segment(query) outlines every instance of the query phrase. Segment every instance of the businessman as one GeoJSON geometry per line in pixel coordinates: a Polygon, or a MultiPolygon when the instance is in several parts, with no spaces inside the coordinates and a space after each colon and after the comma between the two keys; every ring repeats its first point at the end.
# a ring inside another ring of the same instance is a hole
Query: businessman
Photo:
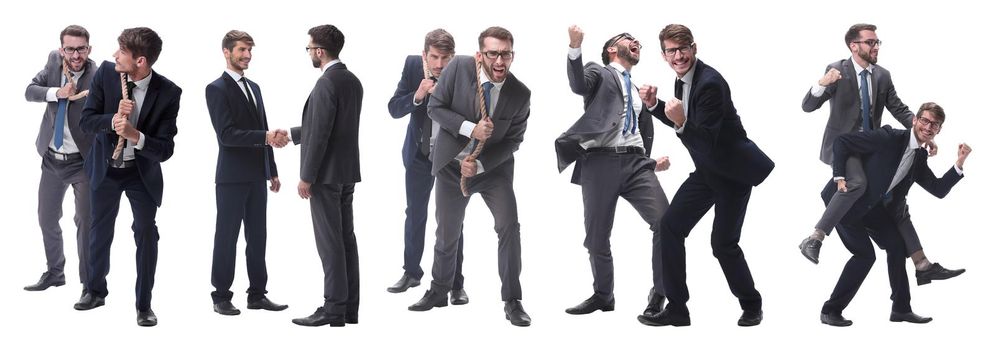
{"type": "Polygon", "coordinates": [[[284,147],[289,140],[285,130],[267,131],[268,124],[260,88],[256,83],[244,77],[252,57],[253,38],[245,31],[231,30],[222,38],[222,50],[227,66],[224,73],[205,88],[207,106],[218,140],[218,155],[216,175],[216,196],[217,214],[211,280],[215,290],[211,294],[215,312],[224,315],[237,315],[241,313],[231,302],[233,294],[230,290],[234,278],[237,242],[241,223],[245,222],[246,268],[249,278],[247,308],[279,311],[286,309],[287,305],[276,304],[266,297],[267,272],[265,260],[267,229],[266,218],[267,204],[266,181],[270,181],[270,190],[276,193],[281,187],[272,147],[284,147]]]}
{"type": "Polygon", "coordinates": [[[352,206],[355,183],[360,181],[360,166],[358,133],[363,94],[363,88],[358,78],[340,61],[339,56],[344,44],[344,34],[334,25],[319,25],[308,30],[310,40],[306,48],[314,68],[321,68],[322,74],[315,84],[305,105],[301,125],[291,129],[292,141],[301,146],[301,165],[298,195],[309,200],[317,250],[322,263],[324,275],[324,303],[310,316],[293,319],[293,323],[304,326],[317,326],[328,325],[335,327],[358,323],[359,293],[359,261],[354,227],[352,206]]]}
{"type": "Polygon", "coordinates": [[[436,177],[436,209],[437,227],[432,286],[419,301],[408,308],[413,311],[424,311],[447,305],[446,295],[453,289],[456,272],[458,247],[466,208],[471,194],[479,193],[492,213],[498,238],[498,270],[502,283],[501,293],[506,318],[515,326],[529,326],[532,320],[521,305],[521,245],[516,196],[513,188],[514,154],[523,140],[530,109],[530,90],[509,71],[515,55],[513,34],[501,27],[489,27],[478,36],[478,51],[474,57],[456,56],[443,72],[428,105],[429,117],[439,125],[432,157],[432,172],[436,177]],[[461,186],[461,178],[465,179],[466,197],[461,186]],[[482,150],[474,152],[480,143],[484,143],[482,150]]]}
{"type": "Polygon", "coordinates": [[[555,143],[560,172],[576,161],[571,182],[581,186],[584,208],[585,236],[584,245],[588,250],[594,282],[594,294],[576,306],[566,309],[567,314],[588,314],[598,310],[606,312],[614,310],[614,268],[610,242],[615,210],[619,196],[629,201],[653,231],[652,262],[654,281],[644,315],[652,315],[660,311],[663,298],[657,291],[662,291],[660,221],[669,204],[666,196],[654,172],[666,170],[670,165],[668,156],[654,160],[649,156],[653,143],[652,116],[639,98],[638,87],[631,81],[631,70],[639,61],[642,44],[628,33],[621,33],[607,40],[601,51],[602,66],[592,62],[582,65],[581,45],[585,34],[577,25],[568,28],[569,40],[567,74],[571,90],[584,98],[584,114],[555,143]]]}
{"type": "MultiPolygon", "coordinates": [[[[851,53],[851,58],[831,63],[826,69],[826,73],[806,94],[802,103],[803,112],[811,112],[820,108],[826,101],[830,101],[830,112],[823,138],[820,160],[830,165],[834,162],[832,150],[833,141],[841,134],[860,131],[871,131],[881,127],[883,111],[887,108],[894,118],[907,128],[911,128],[913,115],[907,106],[898,98],[889,71],[876,64],[881,43],[876,34],[877,26],[862,23],[851,26],[845,35],[845,42],[851,53]]],[[[864,194],[866,179],[861,162],[856,158],[846,160],[848,177],[845,189],[836,193],[817,223],[812,234],[805,238],[799,246],[802,255],[817,265],[823,240],[849,209],[864,194]]],[[[907,253],[915,265],[918,285],[955,277],[963,273],[964,269],[946,269],[938,263],[930,262],[923,250],[919,237],[906,210],[895,212],[898,230],[905,242],[907,253]]],[[[927,145],[931,152],[936,152],[936,144],[928,140],[927,145]]]]}
{"type": "Polygon", "coordinates": [[[79,263],[78,270],[81,284],[86,282],[90,221],[90,185],[82,166],[93,140],[93,135],[84,133],[79,124],[85,96],[90,87],[96,68],[95,63],[88,58],[91,48],[89,44],[89,32],[81,26],[69,25],[60,34],[60,48],[51,52],[44,67],[32,80],[25,92],[26,101],[47,103],[41,122],[35,148],[42,158],[41,168],[42,172],[38,193],[38,221],[41,228],[47,266],[37,283],[24,287],[27,291],[39,291],[66,284],[64,269],[66,260],[63,249],[62,229],[59,223],[62,216],[63,201],[68,188],[72,185],[75,202],[75,212],[76,238],[79,263]]]}
{"type": "Polygon", "coordinates": [[[820,317],[822,323],[833,326],[849,326],[853,322],[842,317],[842,312],[853,298],[875,261],[873,241],[886,252],[892,303],[890,322],[928,323],[931,317],[922,317],[912,312],[908,277],[905,267],[906,250],[895,219],[895,211],[906,211],[906,197],[914,181],[937,198],[943,198],[963,176],[963,165],[972,148],[964,144],[960,144],[956,164],[939,179],[927,165],[926,152],[922,147],[939,133],[945,120],[945,113],[939,105],[927,101],[913,118],[912,130],[897,130],[887,126],[875,130],[841,135],[834,141],[833,175],[840,180],[828,182],[822,194],[824,201],[828,204],[834,192],[847,186],[848,172],[847,159],[854,157],[861,159],[867,177],[866,190],[856,203],[844,216],[838,228],[841,239],[852,255],[846,264],[830,297],[823,305],[820,317]]]}
{"type": "Polygon", "coordinates": [[[677,74],[675,85],[675,97],[663,105],[656,98],[656,88],[645,87],[639,92],[656,117],[675,129],[678,137],[688,150],[696,168],[677,191],[669,208],[662,218],[661,229],[664,292],[669,302],[664,310],[654,315],[637,317],[640,322],[653,326],[690,326],[689,311],[686,304],[688,300],[685,241],[691,230],[711,207],[715,207],[711,238],[712,253],[717,259],[732,293],[738,299],[743,312],[737,323],[740,327],[759,325],[763,317],[761,296],[755,287],[753,277],[739,243],[752,188],[762,183],[774,168],[774,164],[748,137],[732,101],[729,86],[719,72],[696,58],[697,47],[690,29],[680,24],[669,24],[658,34],[663,57],[677,74]]]}
{"type": "MultiPolygon", "coordinates": [[[[402,158],[405,168],[405,182],[407,205],[404,232],[404,274],[396,283],[387,289],[390,293],[400,293],[419,285],[424,272],[420,266],[424,250],[425,229],[428,216],[428,205],[435,178],[431,173],[432,165],[430,158],[431,140],[433,124],[427,113],[428,98],[435,89],[437,80],[454,55],[455,43],[452,35],[443,29],[435,29],[425,36],[423,51],[421,55],[407,56],[401,78],[394,93],[388,104],[390,115],[395,119],[410,115],[407,131],[402,150],[402,158]]],[[[455,305],[467,304],[469,300],[463,286],[462,263],[463,240],[461,233],[458,245],[455,278],[451,295],[451,303],[455,305]]]]}
{"type": "Polygon", "coordinates": [[[89,274],[83,295],[74,307],[78,310],[89,310],[103,305],[108,292],[106,279],[110,265],[110,249],[114,234],[114,226],[123,192],[128,198],[134,218],[132,226],[137,250],[136,257],[137,272],[136,291],[137,322],[139,326],[156,326],[157,318],[150,306],[157,259],[159,234],[155,219],[157,209],[163,202],[163,177],[160,163],[166,161],[173,155],[174,147],[173,137],[177,134],[176,121],[182,91],[179,87],[152,69],[161,52],[162,41],[155,31],[144,27],[124,29],[118,39],[119,49],[114,53],[115,63],[103,62],[96,72],[82,115],[80,125],[84,132],[95,134],[94,142],[84,164],[91,184],[91,206],[92,218],[88,270],[89,274]],[[123,143],[122,152],[115,152],[120,138],[123,143]],[[126,85],[127,95],[122,92],[122,85],[126,85]]]}

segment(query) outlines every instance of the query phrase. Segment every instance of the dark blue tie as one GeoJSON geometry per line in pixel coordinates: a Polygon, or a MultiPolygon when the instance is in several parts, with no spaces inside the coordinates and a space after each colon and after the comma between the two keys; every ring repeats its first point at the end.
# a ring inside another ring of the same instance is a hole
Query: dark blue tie
{"type": "Polygon", "coordinates": [[[627,71],[623,71],[622,74],[625,85],[626,93],[625,95],[628,95],[624,125],[622,132],[625,136],[627,132],[633,134],[636,132],[635,127],[633,107],[633,99],[631,95],[631,84],[630,73],[627,71]]]}
{"type": "Polygon", "coordinates": [[[57,150],[61,149],[63,145],[65,123],[66,111],[67,113],[68,99],[58,99],[58,107],[54,127],[54,145],[57,150]]]}
{"type": "Polygon", "coordinates": [[[870,98],[868,90],[868,83],[867,76],[869,75],[869,71],[865,69],[860,74],[861,80],[861,84],[860,88],[861,92],[861,109],[862,127],[863,131],[871,131],[872,129],[870,111],[870,98]]]}
{"type": "Polygon", "coordinates": [[[491,116],[491,91],[495,84],[489,81],[482,84],[484,91],[483,91],[486,106],[485,107],[487,112],[487,116],[491,116]]]}

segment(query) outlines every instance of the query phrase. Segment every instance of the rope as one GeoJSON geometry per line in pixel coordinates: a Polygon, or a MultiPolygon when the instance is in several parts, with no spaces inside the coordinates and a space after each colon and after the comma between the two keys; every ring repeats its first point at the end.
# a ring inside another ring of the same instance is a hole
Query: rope
{"type": "MultiPolygon", "coordinates": [[[[121,157],[122,152],[125,146],[126,140],[123,136],[119,136],[118,141],[112,156],[112,159],[117,160],[121,157]]],[[[130,99],[130,96],[128,95],[127,82],[127,73],[120,73],[121,81],[122,93],[123,99],[130,99]]]]}
{"type": "MultiPolygon", "coordinates": [[[[67,82],[72,82],[72,75],[69,70],[69,64],[68,60],[64,59],[63,66],[63,74],[67,82]]],[[[70,101],[76,101],[87,96],[89,91],[90,90],[85,90],[69,96],[66,98],[70,101]]]]}
{"type": "MultiPolygon", "coordinates": [[[[482,69],[482,65],[480,60],[476,60],[476,84],[478,103],[479,106],[480,122],[489,121],[490,117],[487,112],[487,108],[483,90],[480,80],[480,73],[482,69]]],[[[475,162],[484,147],[485,141],[481,140],[477,144],[472,153],[465,158],[466,161],[471,162],[475,162]]],[[[464,197],[469,197],[470,194],[467,187],[467,179],[465,176],[461,176],[460,183],[460,187],[464,197]]],[[[467,144],[473,140],[471,136],[471,140],[467,144]]]]}

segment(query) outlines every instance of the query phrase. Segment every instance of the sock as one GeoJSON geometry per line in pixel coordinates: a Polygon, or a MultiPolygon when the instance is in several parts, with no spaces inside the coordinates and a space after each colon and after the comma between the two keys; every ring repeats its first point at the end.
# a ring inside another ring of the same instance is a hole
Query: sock
{"type": "Polygon", "coordinates": [[[823,241],[826,236],[826,233],[819,229],[815,229],[812,235],[810,235],[810,238],[820,241],[820,242],[823,241]]]}
{"type": "Polygon", "coordinates": [[[910,258],[911,258],[914,264],[917,271],[923,271],[929,268],[932,264],[926,257],[923,251],[919,250],[911,254],[910,258]]]}

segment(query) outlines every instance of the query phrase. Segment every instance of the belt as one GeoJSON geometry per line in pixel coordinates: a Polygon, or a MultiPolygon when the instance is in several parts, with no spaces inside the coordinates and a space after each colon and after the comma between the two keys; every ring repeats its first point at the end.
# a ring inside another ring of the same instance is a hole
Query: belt
{"type": "Polygon", "coordinates": [[[585,151],[588,153],[605,153],[628,154],[634,154],[645,155],[644,149],[642,147],[634,146],[617,146],[613,147],[597,147],[589,148],[585,151]]]}
{"type": "Polygon", "coordinates": [[[136,166],[136,162],[133,160],[124,161],[119,165],[115,165],[113,160],[108,160],[109,166],[112,168],[116,168],[120,169],[131,168],[136,166]]]}
{"type": "Polygon", "coordinates": [[[47,154],[56,160],[63,161],[74,161],[83,159],[80,153],[72,153],[66,154],[57,152],[49,148],[47,154]]]}

